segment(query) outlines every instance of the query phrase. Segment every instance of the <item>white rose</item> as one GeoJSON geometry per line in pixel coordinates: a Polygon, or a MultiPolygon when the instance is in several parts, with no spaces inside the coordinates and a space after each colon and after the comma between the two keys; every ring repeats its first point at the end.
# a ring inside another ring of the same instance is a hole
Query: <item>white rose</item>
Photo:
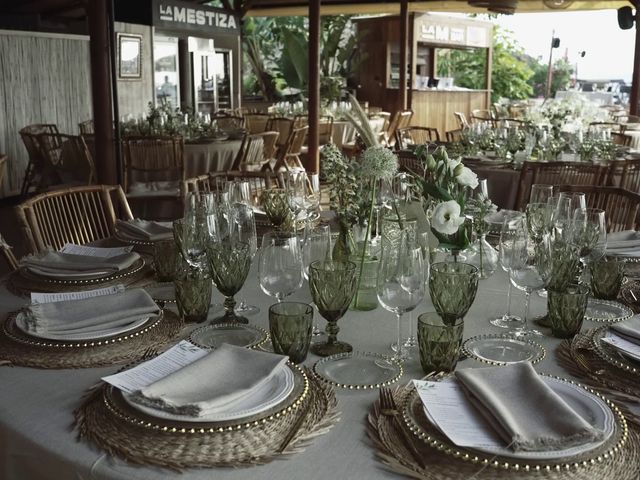
{"type": "Polygon", "coordinates": [[[465,221],[464,217],[460,217],[461,209],[458,203],[454,200],[450,200],[439,204],[435,207],[432,218],[432,227],[439,233],[448,235],[455,234],[458,230],[459,226],[465,221]]]}
{"type": "Polygon", "coordinates": [[[473,189],[477,188],[478,184],[479,184],[477,175],[471,170],[467,167],[462,167],[459,171],[456,177],[456,180],[458,184],[469,187],[473,189]]]}
{"type": "Polygon", "coordinates": [[[452,175],[453,175],[456,168],[457,167],[462,163],[459,159],[447,159],[446,162],[446,167],[448,172],[452,175]]]}

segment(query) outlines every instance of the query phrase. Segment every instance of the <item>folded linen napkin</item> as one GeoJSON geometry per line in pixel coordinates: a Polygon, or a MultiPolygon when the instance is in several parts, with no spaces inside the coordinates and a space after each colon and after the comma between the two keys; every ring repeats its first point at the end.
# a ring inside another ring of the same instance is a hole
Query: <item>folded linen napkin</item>
{"type": "Polygon", "coordinates": [[[460,370],[455,373],[470,401],[476,406],[514,451],[536,451],[559,450],[603,438],[603,433],[593,427],[579,415],[539,377],[529,362],[506,366],[460,370]]]}
{"type": "Polygon", "coordinates": [[[226,408],[231,404],[250,396],[265,383],[271,381],[281,368],[286,368],[285,364],[288,357],[226,344],[222,344],[219,348],[202,358],[134,393],[131,399],[140,404],[182,415],[199,416],[216,413],[226,408]]]}
{"type": "Polygon", "coordinates": [[[130,221],[116,220],[116,226],[117,230],[135,239],[147,241],[156,241],[170,239],[173,237],[173,231],[170,222],[162,222],[150,221],[138,219],[129,220],[130,221]]]}
{"type": "Polygon", "coordinates": [[[640,313],[622,322],[612,324],[610,328],[631,342],[640,345],[640,313]]]}
{"type": "Polygon", "coordinates": [[[28,331],[47,338],[63,339],[67,336],[73,336],[118,329],[141,320],[158,314],[160,309],[150,296],[143,289],[131,289],[120,293],[77,300],[55,302],[31,305],[19,313],[17,320],[19,324],[23,324],[28,331]]]}
{"type": "Polygon", "coordinates": [[[628,250],[640,250],[640,233],[632,230],[628,230],[626,231],[616,232],[608,234],[607,239],[607,251],[628,250]]]}
{"type": "Polygon", "coordinates": [[[21,261],[21,265],[33,272],[44,276],[59,277],[72,274],[81,273],[85,273],[90,274],[94,272],[104,275],[103,271],[108,274],[117,272],[128,268],[137,261],[140,257],[137,253],[132,252],[112,257],[100,257],[70,254],[52,251],[48,251],[42,254],[27,256],[21,261]]]}

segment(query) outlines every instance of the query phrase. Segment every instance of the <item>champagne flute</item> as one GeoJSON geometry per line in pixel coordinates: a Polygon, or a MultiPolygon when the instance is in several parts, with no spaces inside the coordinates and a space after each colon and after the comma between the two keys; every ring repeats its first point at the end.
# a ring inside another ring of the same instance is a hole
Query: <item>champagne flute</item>
{"type": "Polygon", "coordinates": [[[270,232],[263,235],[259,266],[259,276],[260,286],[265,294],[275,297],[278,303],[301,287],[303,279],[303,257],[298,238],[295,234],[291,234],[275,232],[270,232]]]}
{"type": "Polygon", "coordinates": [[[408,358],[407,352],[403,347],[401,332],[402,315],[413,310],[422,300],[425,294],[424,267],[421,249],[411,240],[403,230],[398,248],[383,247],[381,258],[378,268],[377,289],[378,300],[383,307],[396,315],[397,323],[397,346],[393,358],[400,361],[408,358]]]}
{"type": "MultiPolygon", "coordinates": [[[[505,217],[501,229],[499,244],[499,262],[502,269],[509,275],[511,260],[513,241],[516,232],[515,228],[518,222],[524,218],[524,214],[520,212],[506,210],[505,217]]],[[[509,278],[508,284],[507,307],[506,313],[501,316],[490,319],[490,323],[495,326],[508,329],[514,329],[522,326],[522,318],[511,313],[512,284],[509,278]]]]}
{"type": "Polygon", "coordinates": [[[386,179],[377,180],[374,202],[372,206],[374,210],[375,220],[374,218],[375,236],[371,240],[372,245],[376,245],[380,243],[381,233],[381,217],[380,212],[383,210],[390,209],[392,198],[390,181],[386,179]]]}

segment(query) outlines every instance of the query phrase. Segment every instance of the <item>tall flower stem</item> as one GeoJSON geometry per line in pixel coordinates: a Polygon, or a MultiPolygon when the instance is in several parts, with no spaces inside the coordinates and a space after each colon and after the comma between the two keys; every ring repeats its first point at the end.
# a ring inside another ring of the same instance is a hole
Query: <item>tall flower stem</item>
{"type": "Polygon", "coordinates": [[[371,180],[372,185],[371,192],[371,205],[369,211],[369,215],[367,227],[362,249],[359,268],[359,272],[356,290],[355,299],[355,304],[357,305],[359,300],[361,280],[362,280],[364,265],[367,253],[369,238],[371,231],[371,227],[373,219],[373,205],[375,201],[377,182],[375,179],[371,180]]]}

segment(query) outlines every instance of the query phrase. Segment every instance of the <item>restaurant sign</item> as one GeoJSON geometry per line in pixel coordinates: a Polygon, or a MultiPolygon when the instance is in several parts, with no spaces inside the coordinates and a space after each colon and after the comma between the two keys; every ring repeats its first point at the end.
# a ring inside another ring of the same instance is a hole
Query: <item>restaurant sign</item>
{"type": "Polygon", "coordinates": [[[433,43],[474,47],[489,47],[490,33],[483,25],[446,21],[451,19],[436,16],[424,15],[416,19],[416,32],[418,37],[418,41],[433,43]]]}
{"type": "Polygon", "coordinates": [[[156,27],[174,30],[183,30],[206,33],[216,33],[239,34],[240,21],[238,16],[233,13],[222,9],[214,8],[202,5],[172,0],[159,0],[153,3],[153,23],[156,27]]]}

